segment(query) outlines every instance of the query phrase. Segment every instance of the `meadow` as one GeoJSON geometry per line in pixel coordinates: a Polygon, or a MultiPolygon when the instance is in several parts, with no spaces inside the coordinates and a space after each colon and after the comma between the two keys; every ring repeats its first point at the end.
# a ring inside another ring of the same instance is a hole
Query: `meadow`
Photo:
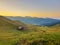
{"type": "Polygon", "coordinates": [[[0,27],[0,45],[60,45],[60,25],[59,24],[58,25],[52,26],[51,27],[47,27],[47,26],[41,26],[39,27],[39,26],[30,26],[30,25],[28,27],[29,30],[22,30],[22,31],[18,31],[18,30],[12,28],[12,29],[9,29],[9,28],[7,29],[4,27],[3,29],[2,27],[0,27]],[[5,28],[5,29],[4,28],[5,28]]]}

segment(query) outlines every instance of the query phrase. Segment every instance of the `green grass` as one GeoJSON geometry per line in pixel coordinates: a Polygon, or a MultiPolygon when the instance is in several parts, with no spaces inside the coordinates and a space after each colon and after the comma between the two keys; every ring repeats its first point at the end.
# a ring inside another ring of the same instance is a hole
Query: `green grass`
{"type": "Polygon", "coordinates": [[[60,29],[57,29],[59,26],[56,27],[38,27],[34,30],[30,30],[26,31],[28,30],[21,31],[10,29],[12,30],[8,29],[10,30],[0,30],[0,45],[17,45],[15,44],[22,45],[26,45],[30,44],[31,45],[35,45],[36,42],[36,45],[42,45],[40,44],[49,45],[59,45],[60,43],[60,29]]]}

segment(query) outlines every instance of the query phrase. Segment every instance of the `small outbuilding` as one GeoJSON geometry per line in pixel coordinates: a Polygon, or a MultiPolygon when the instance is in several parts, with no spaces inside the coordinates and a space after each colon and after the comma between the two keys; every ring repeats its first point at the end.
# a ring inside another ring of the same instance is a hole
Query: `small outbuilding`
{"type": "Polygon", "coordinates": [[[20,30],[24,30],[24,27],[22,26],[18,26],[18,28],[16,29],[20,30]]]}

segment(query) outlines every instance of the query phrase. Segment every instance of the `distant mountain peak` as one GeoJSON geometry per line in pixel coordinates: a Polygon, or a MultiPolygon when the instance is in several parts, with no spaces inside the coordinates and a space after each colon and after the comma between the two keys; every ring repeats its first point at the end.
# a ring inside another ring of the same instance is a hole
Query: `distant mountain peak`
{"type": "Polygon", "coordinates": [[[20,17],[16,16],[18,17],[6,17],[12,20],[17,20],[26,24],[38,25],[43,26],[48,26],[58,24],[60,24],[60,20],[52,18],[44,18],[32,17],[27,17],[29,16],[25,17],[20,17]]]}

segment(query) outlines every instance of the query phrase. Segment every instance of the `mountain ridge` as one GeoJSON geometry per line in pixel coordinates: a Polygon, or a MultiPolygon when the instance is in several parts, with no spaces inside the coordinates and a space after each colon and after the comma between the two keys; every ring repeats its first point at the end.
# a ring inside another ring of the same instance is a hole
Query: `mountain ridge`
{"type": "Polygon", "coordinates": [[[3,16],[0,16],[0,30],[4,30],[5,28],[5,30],[10,29],[17,29],[18,26],[23,25],[25,25],[23,23],[16,21],[11,20],[3,16]]]}
{"type": "Polygon", "coordinates": [[[24,17],[14,16],[16,17],[11,16],[7,16],[8,19],[21,21],[22,22],[26,24],[38,25],[41,26],[49,26],[53,25],[60,24],[60,20],[59,19],[47,18],[42,18],[34,17],[30,17],[28,16],[24,17]]]}

